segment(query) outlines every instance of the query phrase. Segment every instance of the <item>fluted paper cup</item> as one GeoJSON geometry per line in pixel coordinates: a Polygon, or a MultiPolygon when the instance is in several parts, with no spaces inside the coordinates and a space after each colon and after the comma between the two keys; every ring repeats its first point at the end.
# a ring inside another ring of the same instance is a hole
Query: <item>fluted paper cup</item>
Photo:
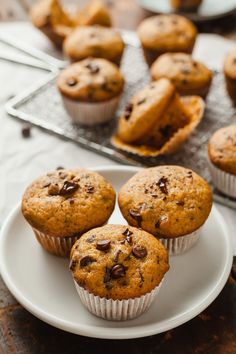
{"type": "Polygon", "coordinates": [[[172,238],[160,238],[159,240],[164,246],[168,251],[169,255],[176,255],[181,254],[187,251],[195,245],[198,240],[199,239],[202,227],[200,227],[200,228],[189,234],[180,237],[172,238]]]}
{"type": "Polygon", "coordinates": [[[63,102],[65,108],[68,114],[74,122],[90,126],[107,122],[113,118],[116,111],[119,103],[120,95],[117,96],[109,100],[102,102],[82,102],[74,100],[68,98],[61,94],[63,102]]]}
{"type": "Polygon", "coordinates": [[[53,237],[48,235],[48,234],[41,232],[34,228],[33,228],[36,238],[43,248],[49,252],[55,255],[63,257],[68,257],[71,249],[76,240],[80,237],[79,236],[63,237],[53,237]]]}
{"type": "Polygon", "coordinates": [[[145,294],[140,297],[133,298],[125,300],[116,300],[103,298],[94,295],[86,290],[82,287],[78,285],[76,281],[74,281],[76,289],[83,304],[91,313],[97,316],[107,320],[116,321],[120,321],[129,320],[135,318],[139,316],[148,310],[151,304],[158,293],[162,284],[163,280],[162,282],[149,293],[145,294]]]}
{"type": "Polygon", "coordinates": [[[228,196],[234,198],[236,198],[236,176],[223,171],[214,165],[209,161],[208,162],[209,168],[211,175],[212,180],[215,186],[219,191],[228,196]]]}

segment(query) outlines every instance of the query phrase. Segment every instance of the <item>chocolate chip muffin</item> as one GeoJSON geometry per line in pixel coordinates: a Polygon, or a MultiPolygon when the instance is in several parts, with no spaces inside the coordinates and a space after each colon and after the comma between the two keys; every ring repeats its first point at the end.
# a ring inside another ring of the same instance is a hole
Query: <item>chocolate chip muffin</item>
{"type": "Polygon", "coordinates": [[[69,33],[70,33],[74,26],[74,22],[73,21],[60,5],[60,2],[57,0],[42,0],[37,2],[31,7],[30,12],[30,16],[31,20],[35,27],[42,31],[55,45],[61,47],[63,41],[69,33]]]}
{"type": "Polygon", "coordinates": [[[84,169],[76,169],[72,170],[61,170],[50,173],[35,180],[26,190],[23,196],[22,203],[22,212],[25,218],[32,228],[40,244],[48,251],[54,254],[62,256],[68,255],[73,244],[81,234],[95,227],[100,226],[107,222],[114,208],[115,202],[115,192],[112,187],[100,174],[84,169]]]}
{"type": "Polygon", "coordinates": [[[117,66],[105,59],[99,58],[88,58],[73,64],[61,72],[58,78],[57,85],[62,97],[65,108],[72,119],[76,122],[87,125],[91,125],[105,122],[113,117],[119,102],[119,99],[123,89],[124,83],[123,77],[117,66]]]}
{"type": "Polygon", "coordinates": [[[174,85],[167,79],[163,78],[151,83],[135,94],[127,105],[118,122],[117,134],[113,137],[112,142],[115,146],[126,151],[132,152],[133,147],[134,152],[141,155],[146,152],[153,156],[170,152],[176,151],[188,137],[192,131],[199,122],[202,115],[201,104],[202,106],[202,99],[196,96],[198,111],[197,115],[192,113],[191,107],[193,103],[192,100],[186,101],[181,99],[176,91],[174,85]]]}
{"type": "Polygon", "coordinates": [[[210,140],[209,139],[208,148],[209,166],[213,182],[219,191],[231,197],[236,198],[236,125],[232,125],[220,129],[214,133],[210,140]]]}
{"type": "Polygon", "coordinates": [[[140,227],[146,231],[151,233],[160,239],[172,254],[181,253],[189,248],[197,241],[200,229],[207,219],[211,210],[212,204],[212,193],[208,183],[193,171],[179,166],[160,166],[152,168],[144,169],[132,177],[120,190],[118,200],[121,212],[129,224],[133,226],[140,227]]]}
{"type": "Polygon", "coordinates": [[[162,54],[168,52],[179,52],[192,53],[196,38],[197,34],[197,30],[191,21],[184,17],[177,15],[156,15],[148,18],[141,22],[138,28],[138,35],[140,39],[144,52],[144,54],[148,64],[151,65],[156,58],[162,54]]]}
{"type": "Polygon", "coordinates": [[[234,104],[235,106],[236,104],[236,50],[235,50],[231,52],[225,57],[224,64],[224,73],[226,88],[228,93],[234,104]]]}
{"type": "Polygon", "coordinates": [[[90,57],[104,58],[113,62],[119,65],[123,53],[124,47],[124,43],[121,36],[118,32],[113,29],[107,28],[100,26],[80,26],[73,31],[66,39],[63,45],[64,53],[73,61],[78,61],[90,57]]]}
{"type": "Polygon", "coordinates": [[[175,10],[188,11],[196,11],[201,4],[202,2],[202,0],[170,0],[171,5],[175,10]]]}
{"type": "Polygon", "coordinates": [[[197,95],[205,98],[209,91],[212,80],[213,75],[212,71],[207,68],[204,64],[193,59],[190,54],[182,53],[167,53],[162,55],[152,64],[151,69],[151,75],[153,80],[157,80],[163,77],[168,78],[176,87],[178,92],[182,95],[197,95]]]}
{"type": "Polygon", "coordinates": [[[154,295],[164,276],[169,268],[167,252],[162,244],[152,235],[142,230],[130,226],[112,225],[108,225],[91,230],[83,235],[74,245],[71,251],[71,258],[70,267],[77,289],[82,301],[89,310],[98,316],[113,320],[128,319],[138,316],[148,308],[154,295]]]}

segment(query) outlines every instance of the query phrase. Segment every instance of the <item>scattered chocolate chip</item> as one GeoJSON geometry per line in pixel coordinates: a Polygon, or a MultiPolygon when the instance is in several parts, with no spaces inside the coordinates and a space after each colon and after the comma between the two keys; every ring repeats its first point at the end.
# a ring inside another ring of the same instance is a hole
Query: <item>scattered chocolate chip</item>
{"type": "Polygon", "coordinates": [[[85,67],[90,70],[91,73],[94,74],[98,73],[100,70],[99,66],[97,64],[90,62],[92,63],[88,63],[85,67]]]}
{"type": "Polygon", "coordinates": [[[140,100],[137,102],[137,105],[140,105],[146,102],[146,98],[144,98],[140,100]]]}
{"type": "Polygon", "coordinates": [[[144,282],[144,278],[142,273],[140,269],[138,269],[140,278],[140,282],[139,287],[142,287],[144,282]]]}
{"type": "Polygon", "coordinates": [[[164,196],[162,200],[165,201],[167,199],[166,195],[165,198],[164,196]]]}
{"type": "Polygon", "coordinates": [[[114,265],[111,269],[111,278],[116,279],[121,278],[119,277],[124,277],[125,275],[125,267],[121,264],[116,264],[118,265],[114,265]]]}
{"type": "Polygon", "coordinates": [[[31,126],[28,124],[24,124],[22,127],[21,131],[22,135],[22,137],[27,138],[29,138],[31,135],[31,126]]]}
{"type": "Polygon", "coordinates": [[[58,195],[60,190],[59,187],[60,186],[56,183],[51,183],[48,188],[48,194],[51,195],[58,195]]]}
{"type": "Polygon", "coordinates": [[[69,195],[73,193],[77,190],[79,186],[78,184],[73,182],[65,181],[62,187],[59,192],[59,195],[66,196],[64,195],[69,195]]]}
{"type": "Polygon", "coordinates": [[[176,201],[176,205],[183,206],[184,206],[185,202],[184,204],[184,201],[176,201]]]}
{"type": "Polygon", "coordinates": [[[112,93],[113,91],[113,89],[107,84],[109,83],[104,82],[106,83],[103,83],[101,87],[102,89],[103,90],[107,92],[112,93]]]}
{"type": "Polygon", "coordinates": [[[85,257],[81,258],[80,262],[80,266],[81,268],[86,266],[94,262],[96,262],[96,261],[93,257],[89,256],[83,256],[85,257]]]}
{"type": "Polygon", "coordinates": [[[197,62],[193,62],[193,65],[196,69],[198,67],[198,63],[197,62]]]}
{"type": "Polygon", "coordinates": [[[70,199],[69,201],[70,205],[73,205],[75,201],[73,200],[75,199],[70,199]]]}
{"type": "Polygon", "coordinates": [[[87,186],[86,187],[86,192],[90,194],[94,193],[94,186],[89,185],[87,186]]]}
{"type": "Polygon", "coordinates": [[[122,252],[121,250],[118,250],[114,258],[114,262],[117,263],[118,263],[119,259],[119,257],[122,252]]]}
{"type": "Polygon", "coordinates": [[[132,103],[128,103],[125,108],[124,114],[124,118],[127,120],[129,119],[133,110],[133,105],[132,103]]]}
{"type": "Polygon", "coordinates": [[[59,166],[55,169],[58,170],[64,170],[65,168],[61,166],[59,166]]]}
{"type": "Polygon", "coordinates": [[[187,178],[193,178],[192,173],[192,171],[188,171],[187,174],[187,178]]]}
{"type": "Polygon", "coordinates": [[[66,82],[67,84],[67,85],[71,87],[75,86],[78,82],[77,79],[73,78],[69,78],[69,80],[68,78],[66,82]]]}
{"type": "Polygon", "coordinates": [[[130,236],[134,233],[132,232],[127,228],[126,229],[122,234],[127,237],[125,238],[124,242],[125,240],[130,244],[132,244],[132,236],[130,236]]]}
{"type": "Polygon", "coordinates": [[[157,195],[155,194],[151,194],[151,197],[156,198],[157,198],[157,195]]]}
{"type": "Polygon", "coordinates": [[[110,281],[111,279],[111,272],[110,268],[106,267],[103,281],[105,282],[103,283],[106,283],[110,281]]]}
{"type": "Polygon", "coordinates": [[[92,236],[89,236],[86,240],[87,243],[93,243],[96,237],[95,235],[90,235],[92,236]]]}
{"type": "Polygon", "coordinates": [[[167,185],[168,180],[167,178],[163,176],[164,177],[161,177],[157,183],[156,183],[159,188],[160,189],[162,193],[167,194],[168,194],[167,185]]]}
{"type": "Polygon", "coordinates": [[[69,269],[72,271],[74,271],[76,267],[77,263],[77,261],[72,259],[70,260],[69,269]]]}
{"type": "Polygon", "coordinates": [[[139,228],[141,225],[142,221],[142,217],[139,211],[131,209],[129,212],[130,216],[135,220],[137,221],[139,228]]]}
{"type": "Polygon", "coordinates": [[[132,252],[135,257],[141,259],[147,256],[147,251],[146,247],[141,246],[137,245],[133,247],[132,252]]]}
{"type": "Polygon", "coordinates": [[[172,126],[168,124],[165,126],[160,128],[160,131],[163,137],[168,138],[171,134],[172,130],[172,126]]]}
{"type": "Polygon", "coordinates": [[[97,241],[96,247],[98,250],[105,251],[109,250],[111,242],[110,240],[101,240],[97,241]]]}
{"type": "Polygon", "coordinates": [[[163,215],[164,216],[161,216],[157,222],[156,221],[155,228],[160,228],[161,227],[161,223],[165,221],[167,221],[167,216],[163,215]]]}

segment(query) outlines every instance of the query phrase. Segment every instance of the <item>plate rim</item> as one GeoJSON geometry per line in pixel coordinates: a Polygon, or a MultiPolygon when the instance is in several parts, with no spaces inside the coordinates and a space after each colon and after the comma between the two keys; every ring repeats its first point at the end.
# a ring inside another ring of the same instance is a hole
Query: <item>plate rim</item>
{"type": "MultiPolygon", "coordinates": [[[[3,280],[10,291],[21,305],[32,314],[43,321],[57,328],[79,335],[96,338],[105,339],[127,339],[145,337],[161,333],[186,323],[200,313],[215,300],[223,288],[228,278],[232,266],[233,256],[228,227],[224,220],[222,215],[214,204],[213,209],[222,228],[224,241],[225,241],[225,256],[226,260],[218,280],[205,299],[190,310],[167,321],[165,320],[161,321],[157,328],[155,328],[155,324],[144,325],[132,327],[127,327],[123,321],[124,326],[117,328],[100,327],[89,325],[82,325],[78,323],[76,328],[67,320],[57,318],[57,317],[43,310],[29,300],[27,298],[17,287],[14,283],[14,281],[8,273],[7,268],[3,261],[5,257],[4,252],[4,246],[8,229],[20,211],[20,203],[17,204],[8,215],[2,227],[0,234],[0,272],[3,280]]],[[[93,167],[89,169],[99,172],[111,172],[115,171],[138,172],[141,168],[132,166],[120,165],[121,166],[103,165],[105,166],[93,167]]]]}

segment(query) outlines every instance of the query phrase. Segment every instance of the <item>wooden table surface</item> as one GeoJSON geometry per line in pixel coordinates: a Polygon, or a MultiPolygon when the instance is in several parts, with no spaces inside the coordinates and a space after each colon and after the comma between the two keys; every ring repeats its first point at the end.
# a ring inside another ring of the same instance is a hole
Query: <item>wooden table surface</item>
{"type": "MultiPolygon", "coordinates": [[[[101,340],[70,334],[55,328],[39,320],[23,308],[12,296],[0,278],[0,353],[39,354],[79,353],[86,354],[124,353],[135,354],[143,353],[148,354],[156,353],[167,354],[235,354],[236,350],[236,266],[234,266],[227,283],[219,296],[205,311],[187,323],[177,328],[161,334],[140,339],[115,341],[111,340],[101,340]]],[[[129,0],[108,1],[113,15],[115,26],[127,29],[135,29],[140,21],[147,16],[147,12],[138,7],[135,1],[129,0]]],[[[225,19],[211,23],[201,25],[200,31],[220,33],[230,38],[236,38],[236,23],[234,15],[225,19]]]]}

